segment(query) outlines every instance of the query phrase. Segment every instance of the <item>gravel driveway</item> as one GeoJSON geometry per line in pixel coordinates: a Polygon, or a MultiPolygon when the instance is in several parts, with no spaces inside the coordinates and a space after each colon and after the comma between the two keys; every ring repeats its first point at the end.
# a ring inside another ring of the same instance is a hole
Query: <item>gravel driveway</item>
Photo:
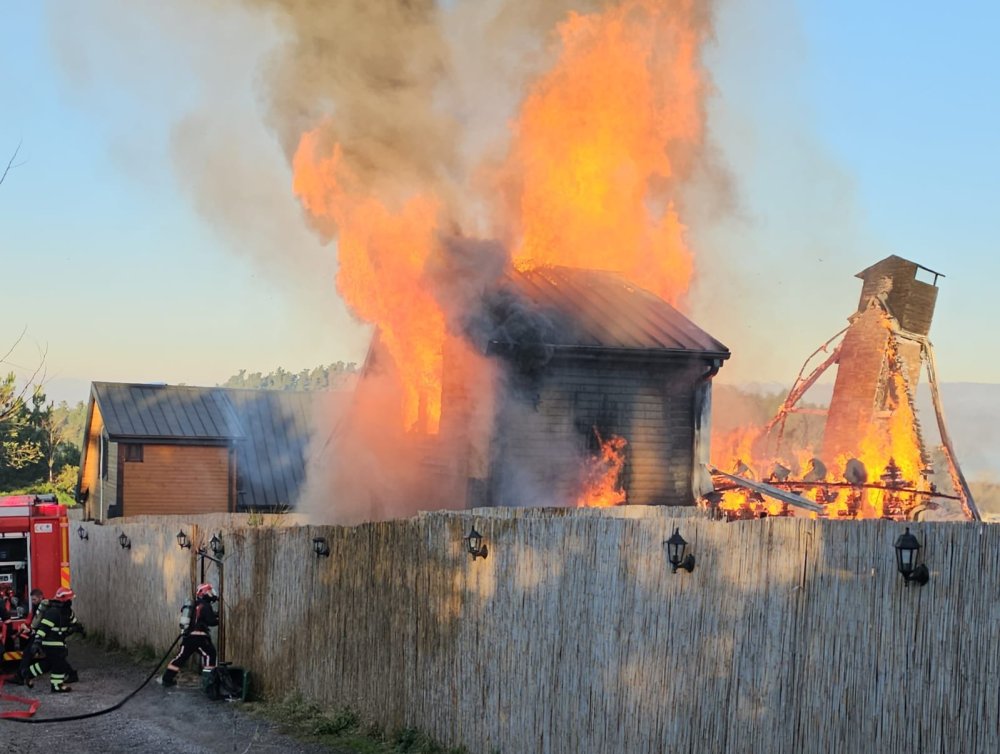
{"type": "MultiPolygon", "coordinates": [[[[171,752],[177,754],[279,752],[329,753],[334,750],[319,745],[302,743],[277,732],[272,725],[249,714],[242,702],[210,701],[202,692],[195,671],[182,671],[177,688],[165,689],[152,681],[118,711],[81,721],[27,724],[0,718],[0,750],[20,753],[61,751],[109,754],[143,752],[171,752]]],[[[47,676],[37,680],[34,690],[22,686],[4,685],[3,692],[42,701],[34,719],[40,720],[101,710],[114,705],[140,685],[152,669],[152,663],[137,666],[128,656],[107,652],[79,641],[70,647],[70,661],[79,672],[80,680],[69,694],[50,694],[47,676]]],[[[0,700],[0,711],[23,709],[24,705],[0,700]]]]}

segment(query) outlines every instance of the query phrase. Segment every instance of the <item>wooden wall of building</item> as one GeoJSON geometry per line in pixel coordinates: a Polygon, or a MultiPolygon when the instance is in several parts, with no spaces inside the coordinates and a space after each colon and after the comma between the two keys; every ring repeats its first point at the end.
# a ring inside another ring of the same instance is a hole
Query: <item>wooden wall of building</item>
{"type": "Polygon", "coordinates": [[[94,447],[93,454],[88,453],[81,479],[81,490],[88,490],[87,506],[88,510],[88,517],[99,519],[120,515],[116,505],[118,493],[118,482],[117,469],[119,448],[118,444],[103,439],[103,424],[97,430],[91,437],[90,444],[94,447]]]}
{"type": "MultiPolygon", "coordinates": [[[[541,752],[548,754],[699,752],[993,752],[1000,737],[1000,654],[993,649],[1000,607],[995,594],[1000,575],[1000,527],[986,524],[915,524],[932,577],[927,587],[906,587],[895,571],[892,543],[904,527],[885,521],[844,522],[769,518],[728,524],[699,518],[692,509],[633,506],[625,509],[554,511],[499,509],[435,514],[350,528],[253,526],[225,531],[225,606],[228,658],[252,671],[260,690],[280,697],[295,690],[331,708],[351,707],[384,727],[411,726],[477,754],[541,752]],[[693,574],[669,572],[662,544],[676,525],[689,541],[698,563],[693,574]],[[474,521],[491,550],[488,559],[472,561],[460,541],[474,521]],[[310,544],[315,535],[328,538],[332,556],[317,559],[310,544]]],[[[175,542],[178,518],[116,527],[88,526],[90,540],[72,539],[72,563],[77,613],[88,626],[128,644],[152,643],[164,648],[175,636],[177,612],[193,576],[193,560],[175,542]],[[122,528],[132,539],[132,550],[120,550],[115,539],[122,528]]]]}
{"type": "Polygon", "coordinates": [[[123,492],[123,515],[129,516],[165,513],[195,515],[199,513],[225,512],[231,509],[231,475],[229,449],[223,446],[148,445],[143,445],[143,460],[139,462],[126,461],[121,453],[123,492]]]}
{"type": "Polygon", "coordinates": [[[495,505],[528,506],[559,505],[575,500],[584,459],[599,454],[596,430],[605,441],[615,434],[628,440],[623,480],[630,504],[691,505],[694,446],[694,386],[708,367],[699,360],[670,362],[618,362],[603,358],[584,360],[561,359],[549,363],[536,384],[527,384],[503,402],[497,420],[491,472],[491,502],[495,505]]]}

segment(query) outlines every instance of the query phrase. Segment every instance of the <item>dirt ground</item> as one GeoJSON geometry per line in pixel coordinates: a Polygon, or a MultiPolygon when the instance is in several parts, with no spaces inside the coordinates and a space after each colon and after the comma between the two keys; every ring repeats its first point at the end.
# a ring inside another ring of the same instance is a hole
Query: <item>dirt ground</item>
{"type": "MultiPolygon", "coordinates": [[[[164,689],[153,680],[117,711],[82,721],[28,724],[0,718],[0,750],[25,754],[55,751],[116,753],[133,752],[170,752],[178,754],[283,752],[328,753],[335,750],[316,744],[306,744],[277,732],[272,725],[250,714],[246,705],[239,702],[210,701],[202,691],[195,671],[189,669],[181,674],[177,688],[164,689]]],[[[80,680],[68,694],[51,694],[47,677],[37,679],[34,689],[5,684],[1,692],[40,700],[41,704],[33,719],[40,720],[101,710],[114,705],[140,685],[150,672],[154,661],[140,666],[125,655],[107,652],[86,643],[78,642],[71,646],[70,661],[79,672],[80,680]]],[[[0,712],[25,708],[22,704],[0,699],[0,712]]]]}

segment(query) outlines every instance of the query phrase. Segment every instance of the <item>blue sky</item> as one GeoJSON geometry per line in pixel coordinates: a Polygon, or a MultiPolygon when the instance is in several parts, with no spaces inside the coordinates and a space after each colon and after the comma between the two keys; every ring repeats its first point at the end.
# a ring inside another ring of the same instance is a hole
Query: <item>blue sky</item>
{"type": "MultiPolygon", "coordinates": [[[[264,19],[222,20],[211,12],[175,35],[167,12],[135,13],[109,23],[111,3],[89,3],[85,9],[22,2],[6,9],[4,41],[0,53],[0,156],[21,143],[20,165],[0,188],[1,346],[28,330],[11,361],[30,368],[44,348],[52,396],[83,399],[88,381],[101,379],[212,384],[239,370],[299,369],[341,359],[360,360],[367,340],[334,295],[334,252],[307,232],[290,195],[284,158],[265,126],[257,97],[259,61],[276,39],[264,19]],[[199,118],[209,102],[218,111],[220,101],[231,114],[238,140],[223,129],[214,143],[232,146],[226,166],[260,165],[267,182],[232,179],[232,206],[214,206],[186,168],[214,157],[187,149],[184,134],[218,127],[218,118],[199,118]],[[246,219],[246,224],[217,222],[219,214],[246,219]],[[255,208],[280,206],[273,219],[255,208]]],[[[856,272],[892,252],[944,272],[933,330],[942,380],[1000,382],[1000,361],[987,334],[1000,316],[996,222],[1000,216],[1000,54],[994,40],[1000,6],[984,3],[955,4],[774,1],[757,3],[723,2],[719,8],[716,41],[705,55],[717,89],[709,107],[713,145],[732,178],[734,210],[723,216],[697,212],[688,219],[701,273],[692,300],[692,318],[733,349],[733,358],[720,377],[727,381],[790,382],[808,352],[842,327],[858,299],[856,272]]]]}

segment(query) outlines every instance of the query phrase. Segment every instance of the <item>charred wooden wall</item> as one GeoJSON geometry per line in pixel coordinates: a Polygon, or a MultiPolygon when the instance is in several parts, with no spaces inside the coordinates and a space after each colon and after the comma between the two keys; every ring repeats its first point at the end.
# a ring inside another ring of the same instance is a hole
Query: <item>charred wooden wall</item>
{"type": "MultiPolygon", "coordinates": [[[[348,706],[383,727],[418,727],[450,746],[464,745],[475,754],[538,752],[553,754],[696,752],[979,752],[994,751],[1000,736],[1000,654],[991,650],[1000,609],[993,586],[1000,580],[1000,526],[985,524],[916,524],[931,578],[927,587],[906,587],[895,570],[892,544],[901,525],[883,521],[845,522],[771,518],[728,524],[697,518],[691,510],[634,506],[610,511],[549,511],[501,509],[436,514],[351,528],[254,526],[222,531],[226,548],[224,597],[229,659],[250,669],[260,690],[279,697],[296,691],[332,709],[348,706]],[[693,573],[670,574],[661,545],[676,525],[690,542],[698,563],[693,573]],[[460,540],[474,520],[491,550],[488,559],[471,561],[460,540]],[[329,539],[331,557],[315,558],[310,543],[316,535],[329,539]]],[[[121,526],[133,541],[128,552],[116,543],[119,527],[88,526],[90,539],[71,541],[76,612],[88,626],[128,645],[151,643],[162,650],[175,638],[177,611],[193,581],[193,559],[176,545],[177,518],[121,526]]]]}
{"type": "Polygon", "coordinates": [[[625,361],[603,356],[589,359],[559,357],[553,360],[536,376],[520,383],[507,393],[499,408],[494,435],[489,485],[491,504],[502,506],[545,506],[570,504],[576,499],[585,459],[599,454],[600,440],[616,435],[628,440],[622,479],[630,504],[691,505],[695,444],[695,390],[707,368],[704,361],[692,358],[673,361],[625,361]]]}

